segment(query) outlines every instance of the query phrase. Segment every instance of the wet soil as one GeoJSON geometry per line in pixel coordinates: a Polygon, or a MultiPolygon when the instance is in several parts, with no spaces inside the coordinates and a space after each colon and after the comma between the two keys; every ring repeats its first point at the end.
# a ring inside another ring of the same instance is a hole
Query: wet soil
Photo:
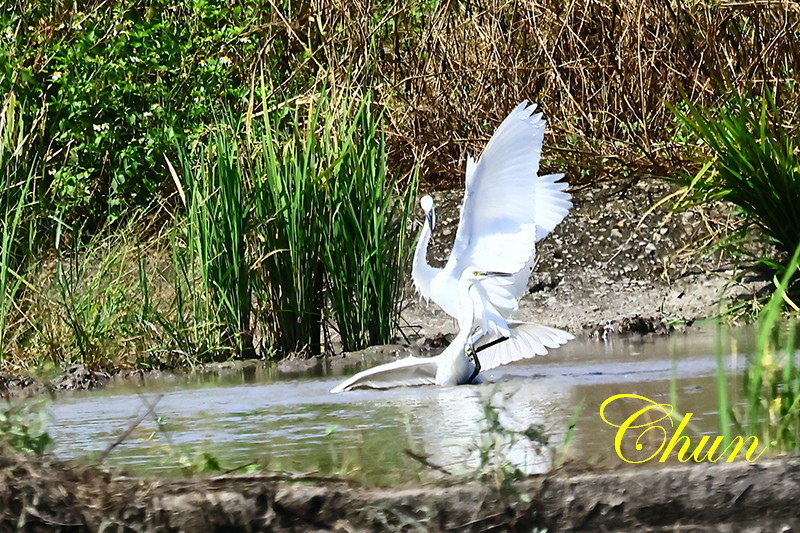
{"type": "Polygon", "coordinates": [[[7,452],[0,456],[0,529],[32,531],[532,531],[790,531],[800,526],[796,510],[800,479],[800,459],[795,457],[750,463],[696,464],[656,468],[647,466],[610,472],[583,472],[566,468],[502,486],[475,480],[443,485],[385,488],[367,488],[344,480],[314,477],[230,476],[203,479],[163,480],[124,477],[96,467],[75,467],[45,459],[22,457],[7,452]]]}

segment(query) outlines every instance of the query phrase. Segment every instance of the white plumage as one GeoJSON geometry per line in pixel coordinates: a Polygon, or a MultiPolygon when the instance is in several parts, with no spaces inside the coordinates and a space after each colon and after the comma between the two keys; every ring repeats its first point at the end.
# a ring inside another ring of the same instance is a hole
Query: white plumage
{"type": "Polygon", "coordinates": [[[469,382],[476,367],[466,352],[482,336],[488,342],[505,336],[510,339],[480,351],[481,369],[488,369],[520,359],[546,354],[548,348],[556,348],[574,337],[567,332],[545,326],[512,321],[508,318],[518,307],[518,299],[524,295],[535,258],[535,244],[552,230],[567,214],[572,204],[561,174],[538,176],[545,123],[540,114],[533,114],[536,106],[523,102],[513,110],[497,129],[478,160],[467,159],[465,194],[453,249],[444,268],[434,268],[427,263],[427,249],[435,221],[434,201],[428,196],[422,197],[421,204],[426,216],[414,256],[412,275],[415,285],[423,297],[436,303],[448,314],[458,319],[460,330],[453,342],[438,356],[431,358],[411,357],[361,372],[330,391],[339,392],[358,387],[386,388],[401,385],[455,385],[469,382]],[[472,337],[475,326],[479,331],[472,337]]]}
{"type": "Polygon", "coordinates": [[[538,175],[545,123],[540,114],[532,114],[536,106],[523,102],[513,110],[497,129],[477,162],[468,157],[465,193],[458,230],[450,257],[443,269],[434,268],[427,264],[427,249],[435,219],[432,198],[425,196],[421,203],[426,216],[414,256],[412,276],[418,290],[425,299],[432,300],[451,316],[456,317],[459,305],[456,288],[460,276],[466,266],[472,265],[481,270],[514,273],[510,278],[490,277],[476,283],[478,298],[474,299],[476,326],[482,328],[478,335],[490,333],[507,337],[512,336],[506,320],[518,307],[518,301],[525,293],[535,257],[535,243],[547,235],[567,214],[571,206],[570,195],[564,191],[568,184],[559,181],[563,174],[538,175]]]}

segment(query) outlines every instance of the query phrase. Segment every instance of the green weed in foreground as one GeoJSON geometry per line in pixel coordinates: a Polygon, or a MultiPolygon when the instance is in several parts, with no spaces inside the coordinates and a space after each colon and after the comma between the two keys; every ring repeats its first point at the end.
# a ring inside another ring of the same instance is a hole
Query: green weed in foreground
{"type": "Polygon", "coordinates": [[[795,346],[796,324],[792,324],[786,337],[781,337],[778,325],[784,305],[788,300],[787,292],[798,267],[800,259],[800,245],[798,245],[786,267],[773,295],[761,314],[760,329],[754,358],[745,374],[745,392],[747,401],[746,422],[749,433],[767,436],[767,448],[784,451],[800,449],[800,368],[796,359],[795,346]]]}
{"type": "Polygon", "coordinates": [[[15,450],[26,453],[43,455],[53,441],[46,430],[45,410],[41,408],[41,402],[34,404],[29,403],[24,406],[7,403],[5,408],[0,410],[0,440],[15,450]]]}
{"type": "Polygon", "coordinates": [[[731,436],[730,423],[732,419],[742,436],[755,436],[770,452],[795,451],[800,449],[800,365],[797,359],[796,345],[797,320],[791,320],[788,325],[782,323],[782,311],[786,302],[795,307],[787,294],[790,281],[797,270],[800,257],[800,246],[797,246],[780,280],[775,279],[776,289],[766,306],[761,310],[756,348],[744,371],[744,410],[729,405],[724,364],[722,360],[721,346],[717,347],[717,380],[721,433],[729,443],[731,436]]]}
{"type": "Polygon", "coordinates": [[[740,95],[734,98],[729,108],[715,111],[698,108],[688,103],[686,113],[673,108],[673,112],[710,151],[713,158],[693,177],[682,181],[688,190],[686,205],[714,200],[724,200],[734,203],[741,211],[741,226],[739,235],[753,237],[771,244],[777,253],[768,255],[753,247],[737,246],[739,251],[765,264],[780,274],[786,271],[791,256],[800,243],[800,132],[784,123],[784,115],[775,97],[769,93],[763,97],[740,95]],[[749,231],[756,228],[759,232],[749,231]]]}

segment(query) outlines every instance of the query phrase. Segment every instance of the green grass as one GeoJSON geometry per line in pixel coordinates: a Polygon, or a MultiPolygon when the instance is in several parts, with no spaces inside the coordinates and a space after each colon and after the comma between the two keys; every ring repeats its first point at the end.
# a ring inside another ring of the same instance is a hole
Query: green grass
{"type": "Polygon", "coordinates": [[[415,180],[402,187],[387,170],[380,115],[369,96],[334,96],[323,88],[311,102],[270,108],[265,99],[243,120],[228,112],[196,143],[180,144],[175,167],[166,161],[178,193],[173,200],[96,229],[66,224],[57,216],[45,233],[34,194],[40,168],[12,155],[25,128],[7,106],[2,151],[2,239],[0,243],[0,323],[5,365],[28,368],[81,363],[96,369],[186,367],[207,361],[255,355],[270,357],[300,352],[309,356],[333,345],[322,340],[325,323],[341,332],[341,346],[350,350],[393,340],[409,256],[405,229],[415,180]],[[53,239],[53,253],[43,261],[31,251],[46,236],[53,239]]]}
{"type": "Polygon", "coordinates": [[[265,110],[260,121],[250,121],[251,169],[254,188],[256,220],[260,221],[254,241],[260,250],[255,258],[254,289],[263,311],[272,311],[269,330],[275,337],[275,342],[283,351],[321,352],[321,328],[329,302],[331,323],[337,329],[344,350],[354,350],[391,341],[396,329],[410,249],[406,237],[406,225],[416,182],[415,177],[401,190],[398,179],[387,172],[385,142],[380,129],[380,117],[370,96],[340,96],[322,87],[305,110],[270,110],[265,100],[262,105],[265,110]]]}
{"type": "Polygon", "coordinates": [[[240,161],[240,155],[236,137],[236,123],[230,119],[221,122],[206,143],[198,144],[191,152],[181,152],[186,208],[182,229],[185,235],[183,241],[187,261],[178,263],[190,269],[196,268],[199,274],[196,278],[200,285],[201,300],[206,305],[195,309],[196,319],[217,322],[224,328],[222,343],[240,351],[253,346],[244,346],[250,338],[244,334],[250,330],[251,306],[250,267],[247,245],[247,232],[250,221],[250,202],[246,180],[240,161]]]}
{"type": "MultiPolygon", "coordinates": [[[[673,108],[674,112],[712,157],[695,176],[681,180],[689,192],[687,203],[703,203],[713,200],[723,200],[731,202],[739,208],[741,222],[737,240],[729,241],[737,243],[737,251],[763,263],[781,275],[786,269],[792,254],[800,244],[800,162],[798,152],[800,137],[796,128],[785,123],[785,115],[775,97],[768,93],[763,97],[743,95],[734,96],[730,105],[718,110],[701,109],[686,102],[684,111],[673,108]],[[754,247],[747,242],[753,239],[770,245],[774,253],[764,253],[763,247],[754,247]]],[[[787,102],[787,112],[797,107],[787,102]]]]}
{"type": "Polygon", "coordinates": [[[32,146],[36,140],[36,130],[34,125],[25,122],[24,106],[10,92],[3,100],[0,110],[0,327],[0,358],[5,356],[14,343],[10,322],[24,320],[24,311],[20,304],[20,298],[29,283],[26,278],[33,265],[40,259],[36,254],[40,244],[36,216],[35,187],[41,172],[41,159],[32,146]]]}
{"type": "Polygon", "coordinates": [[[800,449],[800,369],[797,365],[795,347],[797,323],[791,323],[788,331],[782,335],[780,324],[781,313],[788,297],[787,293],[791,280],[797,271],[800,258],[800,245],[794,252],[779,281],[776,278],[776,290],[767,305],[762,311],[755,354],[747,369],[745,376],[745,392],[747,403],[745,418],[749,434],[766,436],[768,448],[784,451],[800,449]]]}
{"type": "Polygon", "coordinates": [[[325,107],[312,103],[306,108],[299,106],[292,110],[270,109],[267,101],[262,101],[263,114],[260,119],[248,118],[250,169],[253,186],[255,219],[258,223],[252,241],[254,245],[253,288],[262,325],[272,344],[284,353],[299,352],[319,355],[321,348],[321,328],[324,303],[323,224],[325,220],[325,205],[320,175],[327,167],[327,162],[336,155],[332,147],[324,144],[325,139],[318,134],[325,107]]]}
{"type": "Polygon", "coordinates": [[[399,182],[387,173],[385,139],[379,128],[380,118],[369,95],[359,103],[343,103],[356,110],[348,113],[354,115],[350,123],[343,123],[335,133],[339,141],[338,149],[341,154],[325,184],[328,222],[323,225],[324,257],[331,306],[344,350],[351,351],[391,341],[398,320],[402,293],[410,260],[410,247],[406,241],[406,228],[416,185],[416,174],[402,193],[398,196],[399,182]]]}
{"type": "Polygon", "coordinates": [[[726,445],[731,439],[731,422],[743,437],[756,436],[769,452],[797,451],[800,447],[800,367],[797,360],[796,346],[797,320],[791,320],[787,323],[782,320],[785,303],[794,305],[787,293],[790,281],[796,272],[800,258],[800,246],[792,255],[780,279],[775,279],[776,289],[759,316],[757,340],[754,353],[747,361],[743,379],[743,407],[731,405],[727,388],[727,376],[724,365],[721,346],[717,346],[717,384],[721,434],[725,439],[726,445]]]}

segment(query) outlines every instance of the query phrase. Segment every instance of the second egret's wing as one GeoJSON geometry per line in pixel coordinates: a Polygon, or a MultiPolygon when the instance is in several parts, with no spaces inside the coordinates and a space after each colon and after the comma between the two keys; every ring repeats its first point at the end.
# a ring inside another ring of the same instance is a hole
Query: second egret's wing
{"type": "MultiPolygon", "coordinates": [[[[478,352],[482,370],[488,370],[518,360],[547,354],[549,349],[557,348],[570,340],[574,339],[574,335],[559,329],[532,323],[515,322],[509,321],[512,336],[508,339],[490,346],[478,352]]],[[[484,345],[488,345],[501,337],[494,335],[483,336],[476,345],[477,349],[484,345]]]]}
{"type": "Polygon", "coordinates": [[[330,393],[337,393],[358,388],[369,388],[384,389],[402,386],[417,386],[434,384],[437,370],[437,359],[433,357],[427,358],[411,356],[400,360],[378,366],[358,373],[331,390],[330,393]]]}
{"type": "Polygon", "coordinates": [[[488,278],[479,282],[485,289],[491,300],[515,300],[523,295],[527,286],[529,270],[533,263],[536,242],[552,230],[566,215],[571,206],[570,195],[564,191],[568,184],[556,181],[563,175],[538,176],[539,164],[545,127],[541,114],[533,114],[535,107],[524,102],[513,110],[497,129],[477,162],[468,159],[465,196],[454,246],[447,267],[457,279],[466,267],[473,266],[483,270],[520,274],[510,278],[488,278]]]}

